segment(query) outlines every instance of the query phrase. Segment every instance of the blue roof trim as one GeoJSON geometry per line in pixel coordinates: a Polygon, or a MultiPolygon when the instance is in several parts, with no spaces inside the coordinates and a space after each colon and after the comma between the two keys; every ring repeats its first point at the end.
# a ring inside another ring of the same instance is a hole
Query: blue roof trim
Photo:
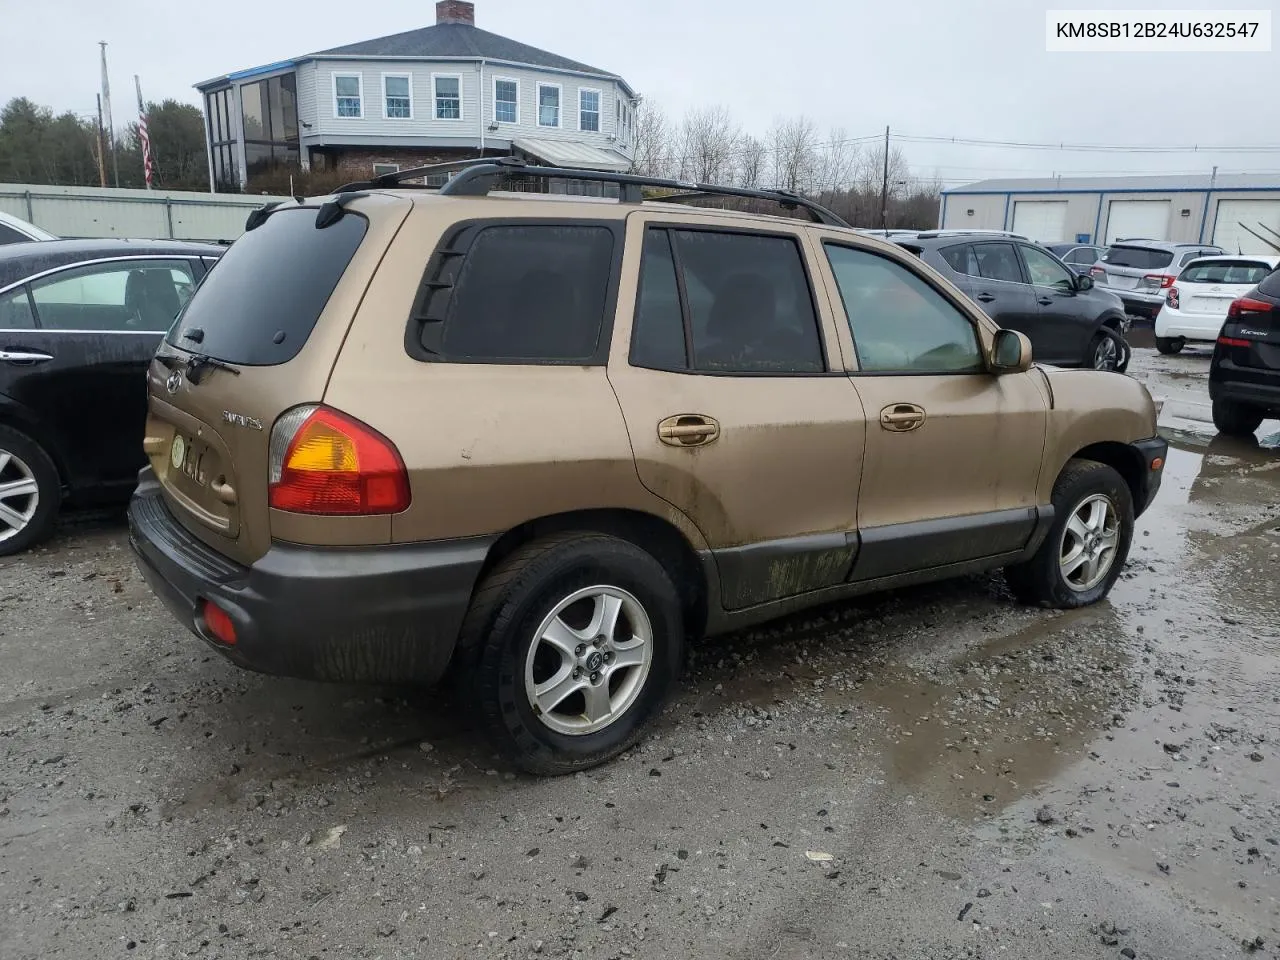
{"type": "Polygon", "coordinates": [[[228,74],[227,80],[232,81],[236,81],[271,72],[296,66],[296,61],[292,60],[287,60],[252,68],[228,74]]]}
{"type": "Polygon", "coordinates": [[[1211,193],[1280,192],[1280,183],[1273,186],[1234,187],[1223,185],[1196,187],[1140,188],[1114,187],[1080,188],[1056,189],[1052,188],[1013,190],[966,190],[961,187],[942,191],[945,194],[956,196],[969,195],[1042,195],[1065,194],[1095,194],[1190,193],[1202,194],[1211,193]]]}

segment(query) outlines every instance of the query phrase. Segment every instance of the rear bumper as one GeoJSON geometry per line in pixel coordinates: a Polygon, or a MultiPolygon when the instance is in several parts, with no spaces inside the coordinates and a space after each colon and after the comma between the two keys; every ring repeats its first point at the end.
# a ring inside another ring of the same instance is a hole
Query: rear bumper
{"type": "Polygon", "coordinates": [[[1280,417],[1280,372],[1254,371],[1232,365],[1232,369],[1225,371],[1217,367],[1211,368],[1209,391],[1212,400],[1225,400],[1257,407],[1280,417]]]}
{"type": "Polygon", "coordinates": [[[358,548],[320,548],[278,543],[249,568],[233,563],[187,532],[171,514],[148,467],[129,508],[130,543],[142,574],[180,622],[233,663],[263,673],[330,681],[430,684],[441,678],[452,656],[461,624],[492,538],[358,548]],[[231,647],[215,639],[201,616],[202,602],[211,602],[227,613],[236,628],[236,643],[231,647]]]}
{"type": "Polygon", "coordinates": [[[1169,444],[1167,440],[1158,436],[1135,442],[1131,445],[1141,457],[1145,467],[1138,485],[1139,495],[1134,504],[1135,516],[1140,516],[1150,506],[1159,490],[1162,481],[1164,462],[1167,458],[1169,444]],[[1159,459],[1161,465],[1153,468],[1153,464],[1159,459]]]}
{"type": "Polygon", "coordinates": [[[1155,321],[1155,334],[1160,337],[1173,338],[1211,342],[1216,340],[1225,322],[1225,315],[1186,313],[1171,309],[1166,305],[1160,311],[1155,321]]]}

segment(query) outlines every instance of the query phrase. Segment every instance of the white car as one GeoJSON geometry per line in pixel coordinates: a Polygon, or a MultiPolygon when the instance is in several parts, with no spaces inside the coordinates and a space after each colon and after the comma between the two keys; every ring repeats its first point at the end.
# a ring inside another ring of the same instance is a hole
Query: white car
{"type": "Polygon", "coordinates": [[[0,211],[0,244],[34,241],[52,240],[59,239],[34,225],[9,214],[0,211]]]}
{"type": "Polygon", "coordinates": [[[1201,257],[1191,261],[1183,268],[1167,292],[1165,301],[1155,320],[1156,347],[1161,354],[1177,354],[1191,341],[1216,342],[1232,302],[1245,294],[1280,265],[1280,256],[1271,255],[1225,256],[1201,257]]]}

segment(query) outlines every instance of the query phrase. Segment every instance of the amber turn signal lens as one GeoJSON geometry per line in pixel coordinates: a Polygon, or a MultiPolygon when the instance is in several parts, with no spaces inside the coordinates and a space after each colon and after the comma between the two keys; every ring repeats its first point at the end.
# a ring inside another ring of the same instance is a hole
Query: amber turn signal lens
{"type": "Polygon", "coordinates": [[[1160,457],[1156,457],[1151,462],[1151,471],[1158,471],[1162,469],[1164,465],[1164,459],[1160,457]]]}

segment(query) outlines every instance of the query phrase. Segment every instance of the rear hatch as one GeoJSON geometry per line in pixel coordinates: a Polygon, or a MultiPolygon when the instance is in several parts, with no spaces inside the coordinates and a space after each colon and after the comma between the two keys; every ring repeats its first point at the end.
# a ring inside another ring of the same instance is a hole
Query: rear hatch
{"type": "Polygon", "coordinates": [[[1136,244],[1113,244],[1089,271],[1097,283],[1118,291],[1134,291],[1147,294],[1158,294],[1162,287],[1167,287],[1173,281],[1170,268],[1175,255],[1170,250],[1136,244]],[[1167,276],[1169,280],[1165,282],[1162,278],[1167,276]]]}
{"type": "Polygon", "coordinates": [[[1263,261],[1248,261],[1207,258],[1195,261],[1184,269],[1176,282],[1180,310],[1185,313],[1219,316],[1225,316],[1234,301],[1245,295],[1272,271],[1271,265],[1263,261]]]}
{"type": "Polygon", "coordinates": [[[1280,381],[1280,270],[1276,270],[1262,281],[1258,286],[1232,304],[1218,342],[1231,366],[1261,371],[1274,371],[1280,381]]]}
{"type": "Polygon", "coordinates": [[[237,240],[204,279],[160,346],[149,370],[149,413],[144,446],[171,510],[186,529],[219,552],[248,565],[266,552],[271,540],[268,492],[271,431],[278,417],[299,404],[320,402],[349,324],[388,245],[413,205],[406,199],[384,194],[353,199],[342,207],[317,201],[277,208],[262,223],[237,240]]]}

